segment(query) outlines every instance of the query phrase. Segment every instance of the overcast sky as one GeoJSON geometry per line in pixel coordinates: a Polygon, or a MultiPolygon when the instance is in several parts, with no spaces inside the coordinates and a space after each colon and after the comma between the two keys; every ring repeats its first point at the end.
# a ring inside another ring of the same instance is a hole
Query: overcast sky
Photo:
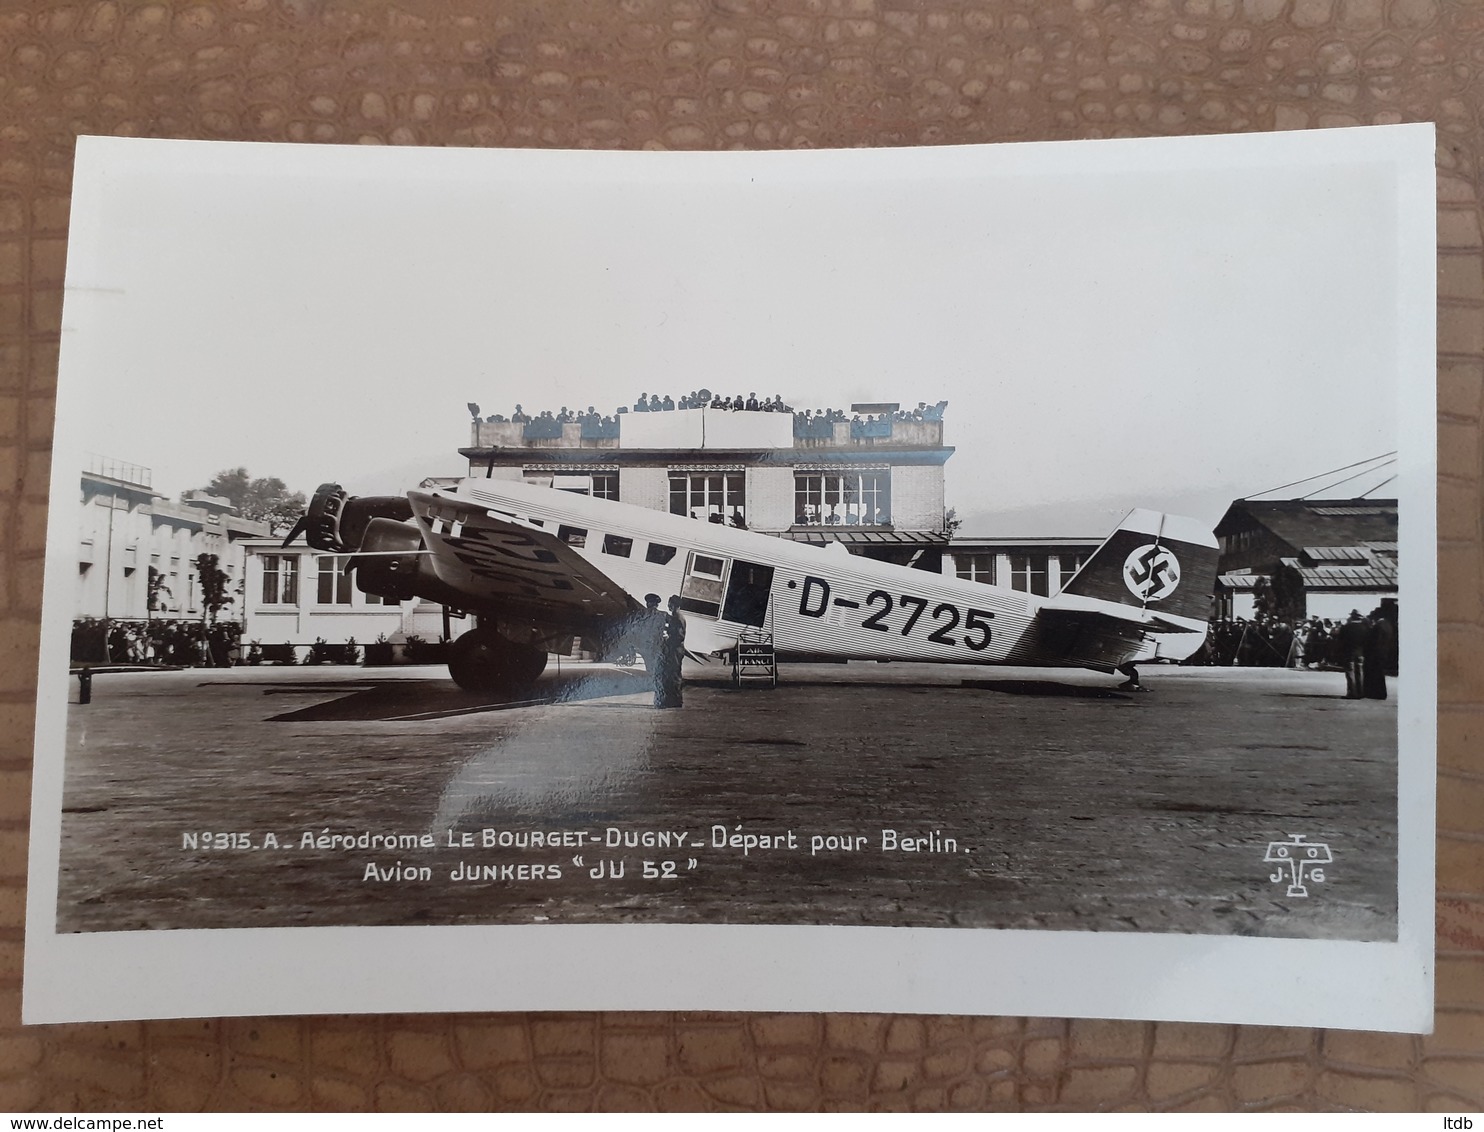
{"type": "Polygon", "coordinates": [[[795,407],[947,400],[947,499],[974,533],[1104,534],[1128,506],[1164,508],[1215,521],[1229,500],[1397,447],[1396,186],[1386,162],[1323,150],[1323,131],[1304,147],[1258,138],[770,154],[607,154],[93,141],[81,145],[62,358],[68,437],[85,450],[152,467],[156,489],[173,496],[236,464],[306,492],[331,478],[358,492],[404,490],[425,475],[460,474],[472,400],[487,413],[594,405],[605,414],[649,391],[778,392],[795,407]]]}

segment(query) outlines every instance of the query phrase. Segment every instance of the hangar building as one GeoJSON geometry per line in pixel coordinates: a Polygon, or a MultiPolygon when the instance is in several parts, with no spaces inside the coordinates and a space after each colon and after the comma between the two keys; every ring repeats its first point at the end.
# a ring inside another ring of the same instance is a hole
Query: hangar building
{"type": "Polygon", "coordinates": [[[1258,592],[1268,586],[1293,615],[1343,620],[1355,608],[1366,614],[1383,600],[1397,597],[1398,504],[1396,499],[1342,498],[1234,501],[1214,530],[1221,547],[1217,587],[1218,616],[1252,618],[1258,592]]]}

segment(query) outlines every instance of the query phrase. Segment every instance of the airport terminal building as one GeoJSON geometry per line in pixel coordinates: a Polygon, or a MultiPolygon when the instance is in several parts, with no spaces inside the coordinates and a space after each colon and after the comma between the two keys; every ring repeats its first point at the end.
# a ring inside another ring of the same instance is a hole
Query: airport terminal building
{"type": "Polygon", "coordinates": [[[461,449],[471,476],[520,481],[583,493],[822,546],[833,541],[869,558],[938,571],[949,540],[944,504],[944,465],[955,449],[945,444],[941,408],[918,420],[895,404],[857,404],[829,416],[780,411],[740,411],[707,407],[623,413],[606,421],[591,419],[473,420],[469,447],[461,449]]]}

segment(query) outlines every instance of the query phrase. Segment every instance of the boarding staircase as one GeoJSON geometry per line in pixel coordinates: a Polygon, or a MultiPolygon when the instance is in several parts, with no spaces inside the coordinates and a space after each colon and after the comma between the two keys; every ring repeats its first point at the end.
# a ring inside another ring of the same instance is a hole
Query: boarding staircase
{"type": "Polygon", "coordinates": [[[746,628],[739,637],[733,655],[733,686],[739,688],[757,685],[776,688],[778,671],[773,636],[769,629],[755,628],[746,628]]]}

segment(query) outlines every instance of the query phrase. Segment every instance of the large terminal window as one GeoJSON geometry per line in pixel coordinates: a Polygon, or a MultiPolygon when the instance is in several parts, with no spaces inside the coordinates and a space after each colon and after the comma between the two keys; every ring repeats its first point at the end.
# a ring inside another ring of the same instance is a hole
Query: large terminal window
{"type": "Polygon", "coordinates": [[[1066,587],[1090,555],[1065,552],[1058,554],[1060,577],[1058,592],[1066,587]]]}
{"type": "Polygon", "coordinates": [[[996,580],[995,573],[995,563],[996,555],[992,553],[955,553],[954,557],[956,574],[959,578],[983,583],[994,584],[996,580]]]}
{"type": "Polygon", "coordinates": [[[352,600],[352,580],[350,574],[344,571],[346,558],[339,556],[326,556],[318,558],[317,600],[320,605],[350,605],[352,600]]]}
{"type": "Polygon", "coordinates": [[[740,527],[745,525],[746,510],[745,493],[745,474],[740,471],[718,471],[688,472],[672,471],[669,476],[670,490],[670,513],[740,527]]]}
{"type": "Polygon", "coordinates": [[[853,470],[838,472],[819,472],[797,473],[795,477],[795,524],[813,526],[889,525],[890,521],[890,470],[853,470]]]}
{"type": "Polygon", "coordinates": [[[1089,556],[1085,553],[1062,551],[1055,554],[1041,553],[1002,553],[991,551],[955,552],[953,556],[956,576],[962,579],[991,584],[1006,585],[1014,589],[1043,596],[1053,596],[1066,587],[1089,556]]]}
{"type": "Polygon", "coordinates": [[[1040,596],[1049,596],[1048,586],[1049,560],[1047,554],[1009,554],[1010,588],[1040,596]]]}
{"type": "MultiPolygon", "coordinates": [[[[599,498],[618,501],[619,497],[618,471],[605,471],[592,473],[560,472],[551,473],[551,486],[556,489],[599,498]]],[[[540,478],[544,473],[527,467],[526,474],[528,481],[533,477],[540,478]]]]}
{"type": "Polygon", "coordinates": [[[262,556],[263,573],[262,582],[262,603],[298,605],[298,589],[299,559],[297,555],[286,555],[268,554],[262,556]]]}

